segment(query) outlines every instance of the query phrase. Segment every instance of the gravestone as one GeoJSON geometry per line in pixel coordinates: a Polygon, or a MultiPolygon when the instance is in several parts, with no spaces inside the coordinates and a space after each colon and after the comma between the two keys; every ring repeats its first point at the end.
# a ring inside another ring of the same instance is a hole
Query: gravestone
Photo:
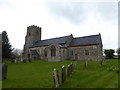
{"type": "Polygon", "coordinates": [[[68,65],[67,74],[68,77],[70,77],[70,65],[68,65]]]}
{"type": "Polygon", "coordinates": [[[70,64],[71,70],[71,74],[73,72],[74,68],[73,63],[70,64]]]}
{"type": "Polygon", "coordinates": [[[21,58],[21,62],[23,62],[23,58],[21,58]]]}
{"type": "Polygon", "coordinates": [[[18,62],[15,58],[14,63],[17,64],[18,64],[18,62]]]}
{"type": "Polygon", "coordinates": [[[103,64],[103,60],[101,60],[100,63],[101,67],[103,64]]]}
{"type": "Polygon", "coordinates": [[[26,61],[27,60],[23,59],[23,63],[26,63],[26,61]]]}
{"type": "Polygon", "coordinates": [[[31,59],[29,57],[28,61],[31,62],[31,59]]]}
{"type": "Polygon", "coordinates": [[[2,64],[2,80],[6,80],[7,78],[7,65],[6,64],[2,64]]]}
{"type": "Polygon", "coordinates": [[[86,69],[88,65],[88,60],[86,60],[84,66],[86,69]]]}
{"type": "Polygon", "coordinates": [[[62,82],[63,84],[66,79],[66,69],[64,65],[62,67],[62,82]]]}
{"type": "Polygon", "coordinates": [[[54,87],[57,88],[60,86],[60,82],[59,77],[58,70],[54,69],[53,74],[54,83],[54,87]]]}

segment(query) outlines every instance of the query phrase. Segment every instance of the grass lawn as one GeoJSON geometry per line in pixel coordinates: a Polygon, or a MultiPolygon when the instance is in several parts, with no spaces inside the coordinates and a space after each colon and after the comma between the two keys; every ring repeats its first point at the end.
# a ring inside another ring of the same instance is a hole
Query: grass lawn
{"type": "MultiPolygon", "coordinates": [[[[15,64],[7,62],[8,66],[7,80],[3,80],[2,85],[3,88],[52,88],[54,87],[53,78],[52,72],[54,68],[57,68],[59,71],[60,77],[61,75],[61,69],[62,65],[64,65],[66,66],[72,62],[74,63],[76,61],[53,62],[35,61],[24,63],[19,62],[19,64],[15,64]]],[[[118,68],[118,60],[112,59],[114,60],[106,60],[106,62],[101,66],[99,62],[93,61],[89,61],[88,63],[88,67],[87,69],[83,68],[84,64],[84,61],[78,61],[78,63],[74,71],[71,76],[72,77],[67,78],[67,79],[64,83],[64,84],[59,87],[62,88],[117,88],[118,86],[118,73],[113,69],[118,68]]]]}

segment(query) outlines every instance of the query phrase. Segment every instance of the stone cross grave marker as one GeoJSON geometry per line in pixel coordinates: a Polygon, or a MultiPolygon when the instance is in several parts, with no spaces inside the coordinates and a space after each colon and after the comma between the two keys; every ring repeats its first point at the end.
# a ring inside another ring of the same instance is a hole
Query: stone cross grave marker
{"type": "Polygon", "coordinates": [[[62,67],[62,82],[63,84],[66,79],[66,69],[64,65],[62,67]]]}
{"type": "Polygon", "coordinates": [[[54,69],[53,74],[54,83],[54,87],[57,88],[60,86],[60,82],[59,77],[58,70],[54,69]]]}
{"type": "Polygon", "coordinates": [[[2,80],[6,80],[7,78],[7,65],[6,64],[2,64],[2,80]]]}

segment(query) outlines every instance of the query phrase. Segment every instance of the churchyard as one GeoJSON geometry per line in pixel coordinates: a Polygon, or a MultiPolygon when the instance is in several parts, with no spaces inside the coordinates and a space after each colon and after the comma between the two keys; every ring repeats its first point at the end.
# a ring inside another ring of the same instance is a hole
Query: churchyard
{"type": "Polygon", "coordinates": [[[86,62],[84,61],[72,61],[56,62],[52,62],[38,61],[38,60],[30,62],[23,63],[19,61],[17,64],[9,62],[4,62],[8,65],[7,74],[7,79],[5,80],[3,80],[2,87],[5,88],[54,88],[54,82],[53,71],[56,67],[56,70],[58,70],[59,77],[59,81],[60,85],[59,88],[118,88],[118,75],[120,71],[118,68],[118,60],[116,59],[106,59],[105,62],[104,61],[102,66],[100,62],[92,61],[88,61],[86,66],[86,62]],[[74,66],[74,69],[69,77],[68,72],[68,70],[67,72],[68,67],[72,62],[74,66]],[[66,75],[65,76],[61,73],[66,71],[66,75]],[[63,69],[65,66],[65,70],[63,69]],[[61,76],[63,75],[64,77],[61,76]]]}

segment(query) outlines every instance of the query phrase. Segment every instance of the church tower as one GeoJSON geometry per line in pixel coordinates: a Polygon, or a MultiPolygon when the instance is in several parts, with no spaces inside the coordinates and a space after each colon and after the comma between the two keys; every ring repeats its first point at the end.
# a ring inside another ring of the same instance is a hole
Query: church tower
{"type": "Polygon", "coordinates": [[[25,43],[23,53],[23,57],[24,59],[28,59],[30,55],[29,51],[29,47],[35,42],[39,40],[41,40],[41,27],[40,27],[33,25],[32,26],[28,26],[27,29],[27,33],[25,39],[25,43]]]}

